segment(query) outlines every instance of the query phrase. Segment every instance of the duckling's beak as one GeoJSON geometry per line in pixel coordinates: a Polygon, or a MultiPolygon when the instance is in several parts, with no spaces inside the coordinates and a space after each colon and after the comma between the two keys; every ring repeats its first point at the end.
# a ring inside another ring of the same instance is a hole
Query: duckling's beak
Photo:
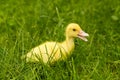
{"type": "Polygon", "coordinates": [[[86,37],[90,36],[89,35],[89,34],[83,31],[80,31],[78,35],[79,38],[85,41],[88,41],[86,37]]]}

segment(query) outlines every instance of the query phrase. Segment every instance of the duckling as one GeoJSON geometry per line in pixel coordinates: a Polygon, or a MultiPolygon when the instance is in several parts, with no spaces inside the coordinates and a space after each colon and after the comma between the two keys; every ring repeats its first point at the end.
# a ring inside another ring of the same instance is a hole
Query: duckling
{"type": "Polygon", "coordinates": [[[36,47],[31,49],[30,52],[29,52],[25,55],[24,55],[20,58],[24,59],[25,57],[27,63],[28,62],[36,62],[43,61],[41,62],[46,63],[50,62],[48,63],[53,63],[59,60],[64,60],[70,55],[74,48],[75,47],[74,42],[74,38],[78,37],[79,38],[83,40],[84,41],[88,41],[86,37],[90,35],[89,34],[84,32],[80,27],[78,24],[74,23],[70,23],[66,28],[65,35],[66,35],[66,39],[62,42],[50,42],[48,41],[36,47]]]}

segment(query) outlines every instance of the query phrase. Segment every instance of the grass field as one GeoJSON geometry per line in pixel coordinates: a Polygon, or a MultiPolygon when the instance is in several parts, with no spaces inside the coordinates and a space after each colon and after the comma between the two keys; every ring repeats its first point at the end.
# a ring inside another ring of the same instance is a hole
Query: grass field
{"type": "Polygon", "coordinates": [[[0,0],[0,80],[120,80],[120,0],[65,0],[10,0],[0,0]],[[50,66],[50,67],[40,63],[26,63],[20,59],[20,56],[27,53],[30,49],[44,42],[49,40],[56,41],[62,41],[65,39],[64,34],[64,30],[67,24],[72,23],[70,22],[74,22],[80,24],[82,28],[85,32],[89,33],[90,37],[88,38],[89,42],[85,42],[79,39],[75,39],[76,46],[74,51],[72,55],[65,61],[56,62],[56,63],[50,66]]]}

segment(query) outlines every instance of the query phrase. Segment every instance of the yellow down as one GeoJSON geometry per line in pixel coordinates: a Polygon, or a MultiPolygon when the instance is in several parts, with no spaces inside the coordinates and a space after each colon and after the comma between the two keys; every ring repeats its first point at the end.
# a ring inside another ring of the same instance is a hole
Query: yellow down
{"type": "Polygon", "coordinates": [[[22,60],[24,57],[26,60],[26,62],[35,62],[42,61],[44,63],[52,63],[58,60],[63,60],[67,58],[71,53],[71,52],[74,48],[75,44],[74,46],[74,38],[77,37],[85,41],[86,41],[88,40],[84,37],[89,36],[89,35],[82,30],[78,24],[74,23],[70,23],[66,28],[66,32],[65,30],[66,35],[66,39],[62,42],[50,42],[48,41],[36,47],[31,49],[30,52],[29,52],[25,55],[22,56],[22,60]]]}

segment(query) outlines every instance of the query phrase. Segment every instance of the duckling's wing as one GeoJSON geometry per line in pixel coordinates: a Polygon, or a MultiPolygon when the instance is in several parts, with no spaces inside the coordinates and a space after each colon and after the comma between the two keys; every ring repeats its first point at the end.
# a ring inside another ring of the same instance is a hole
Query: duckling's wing
{"type": "Polygon", "coordinates": [[[30,61],[34,62],[42,60],[44,63],[47,63],[48,61],[53,62],[57,60],[58,60],[58,59],[60,55],[59,45],[55,42],[47,42],[45,43],[40,45],[34,48],[28,53],[27,52],[27,57],[26,61],[29,62],[29,61],[32,62],[30,61]]]}

